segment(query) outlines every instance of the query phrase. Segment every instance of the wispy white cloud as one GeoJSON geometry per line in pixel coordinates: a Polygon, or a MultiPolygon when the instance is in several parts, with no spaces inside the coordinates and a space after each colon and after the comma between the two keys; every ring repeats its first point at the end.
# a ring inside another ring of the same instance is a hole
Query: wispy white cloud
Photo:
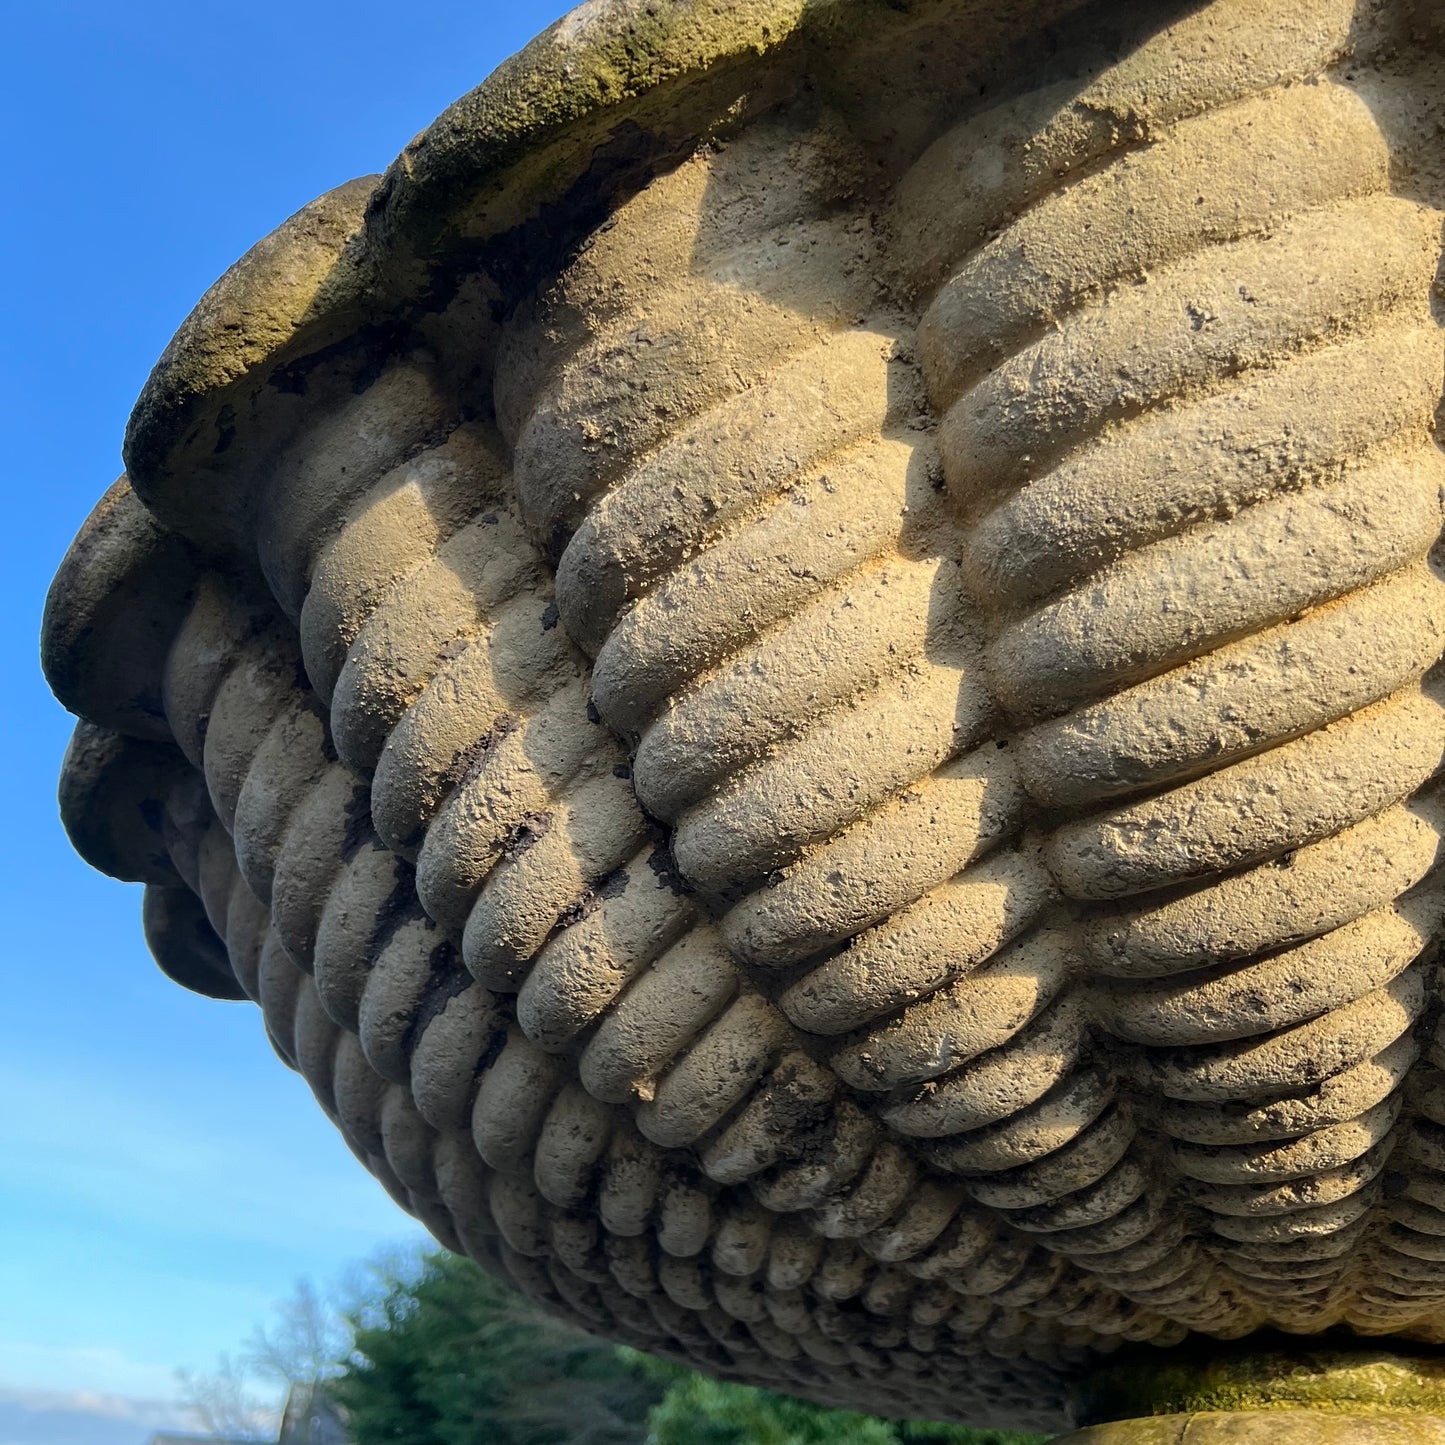
{"type": "Polygon", "coordinates": [[[0,1400],[23,1404],[22,1398],[150,1399],[181,1409],[177,1396],[177,1375],[173,1368],[132,1358],[119,1348],[107,1346],[50,1346],[22,1340],[0,1340],[0,1400]]]}
{"type": "Polygon", "coordinates": [[[90,1391],[52,1391],[0,1388],[0,1403],[34,1413],[82,1414],[108,1420],[133,1422],[153,1430],[197,1430],[199,1426],[194,1413],[177,1402],[163,1399],[142,1399],[90,1391]]]}
{"type": "Polygon", "coordinates": [[[62,1196],[74,1204],[102,1209],[112,1223],[150,1218],[160,1199],[203,1198],[207,1208],[173,1221],[171,1227],[261,1243],[349,1235],[363,1251],[378,1236],[397,1231],[397,1209],[337,1140],[298,1080],[288,1077],[258,1036],[255,1044],[266,1092],[264,1106],[251,1113],[236,1109],[218,1127],[213,1096],[225,1087],[192,1088],[162,1101],[149,1091],[75,1070],[50,1069],[43,1077],[0,1062],[0,1095],[20,1104],[6,1123],[9,1187],[62,1196]],[[348,1208],[336,1210],[336,1199],[345,1198],[348,1208]]]}

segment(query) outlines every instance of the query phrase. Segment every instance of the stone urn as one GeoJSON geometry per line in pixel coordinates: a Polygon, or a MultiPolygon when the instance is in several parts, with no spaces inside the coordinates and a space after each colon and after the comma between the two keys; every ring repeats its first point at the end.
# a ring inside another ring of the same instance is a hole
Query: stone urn
{"type": "Polygon", "coordinates": [[[1438,309],[1445,199],[1445,12],[1432,0],[592,0],[446,112],[382,175],[342,185],[261,240],[201,301],[152,372],[125,439],[128,473],[98,502],[55,579],[42,644],[54,691],[80,718],[60,782],[65,826],[96,868],[144,884],[144,932],[162,970],[190,989],[259,1004],[267,1036],[381,1184],[436,1236],[579,1326],[730,1378],[879,1413],[1079,1433],[1098,1442],[1445,1442],[1445,1054],[1436,953],[1445,907],[1445,585],[1435,560],[1445,468],[1434,434],[1445,360],[1438,309]]]}

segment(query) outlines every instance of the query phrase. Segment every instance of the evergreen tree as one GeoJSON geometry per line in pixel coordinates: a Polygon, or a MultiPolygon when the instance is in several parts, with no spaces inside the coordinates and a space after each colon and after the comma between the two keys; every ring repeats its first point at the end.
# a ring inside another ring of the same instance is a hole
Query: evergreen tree
{"type": "Polygon", "coordinates": [[[355,1445],[626,1445],[643,1445],[648,1414],[663,1388],[619,1358],[616,1350],[547,1318],[465,1258],[438,1252],[425,1258],[413,1277],[394,1277],[380,1299],[354,1317],[353,1355],[331,1389],[347,1410],[355,1445]]]}
{"type": "Polygon", "coordinates": [[[829,1408],[752,1387],[718,1381],[690,1370],[627,1351],[643,1371],[669,1384],[667,1392],[649,1417],[647,1445],[1030,1445],[1041,1437],[1010,1432],[974,1429],[937,1423],[886,1420],[850,1411],[829,1408]]]}
{"type": "Polygon", "coordinates": [[[348,1408],[354,1445],[689,1445],[1026,1445],[1040,1437],[936,1424],[890,1421],[828,1408],[751,1387],[721,1382],[682,1367],[594,1340],[552,1320],[466,1259],[440,1252],[425,1257],[416,1271],[392,1271],[377,1299],[353,1314],[354,1350],[331,1391],[348,1408]]]}

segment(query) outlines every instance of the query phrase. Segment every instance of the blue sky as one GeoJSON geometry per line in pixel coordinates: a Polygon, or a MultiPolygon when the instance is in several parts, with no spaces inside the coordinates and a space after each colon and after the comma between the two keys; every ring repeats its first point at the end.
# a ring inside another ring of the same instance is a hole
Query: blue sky
{"type": "Polygon", "coordinates": [[[253,242],[325,188],[384,167],[414,133],[565,8],[565,4],[294,0],[290,5],[0,0],[0,131],[7,139],[0,251],[5,286],[0,328],[0,452],[8,472],[0,537],[0,643],[9,694],[0,713],[4,999],[0,1096],[0,1445],[135,1445],[166,1419],[177,1367],[206,1368],[241,1341],[303,1274],[325,1283],[380,1247],[406,1242],[417,1231],[352,1160],[298,1081],[269,1053],[254,1009],[193,998],[158,975],[139,938],[139,891],[94,874],[71,853],[56,820],[53,783],[70,724],[39,676],[35,644],[47,580],[90,506],[117,473],[124,420],[152,362],[203,289],[253,242]]]}

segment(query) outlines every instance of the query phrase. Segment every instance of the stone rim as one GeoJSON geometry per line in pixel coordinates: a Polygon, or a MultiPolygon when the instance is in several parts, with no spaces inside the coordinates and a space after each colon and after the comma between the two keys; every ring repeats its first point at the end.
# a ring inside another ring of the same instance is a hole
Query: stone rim
{"type": "Polygon", "coordinates": [[[586,177],[593,159],[621,130],[653,124],[659,133],[640,158],[645,165],[699,141],[706,127],[707,101],[744,66],[756,67],[797,38],[826,34],[842,17],[874,12],[895,22],[912,10],[930,10],[938,0],[888,6],[877,0],[666,0],[589,0],[544,31],[422,131],[381,176],[360,177],[311,201],[246,252],[208,290],[180,327],[149,375],[127,426],[124,451],[128,475],[144,498],[169,473],[174,453],[195,440],[220,395],[291,358],[340,342],[405,296],[448,285],[441,275],[461,264],[477,267],[480,248],[520,226],[586,177]],[[660,123],[687,90],[699,94],[698,115],[684,111],[671,133],[660,123]],[[458,210],[468,198],[474,214],[459,224],[458,210]]]}

